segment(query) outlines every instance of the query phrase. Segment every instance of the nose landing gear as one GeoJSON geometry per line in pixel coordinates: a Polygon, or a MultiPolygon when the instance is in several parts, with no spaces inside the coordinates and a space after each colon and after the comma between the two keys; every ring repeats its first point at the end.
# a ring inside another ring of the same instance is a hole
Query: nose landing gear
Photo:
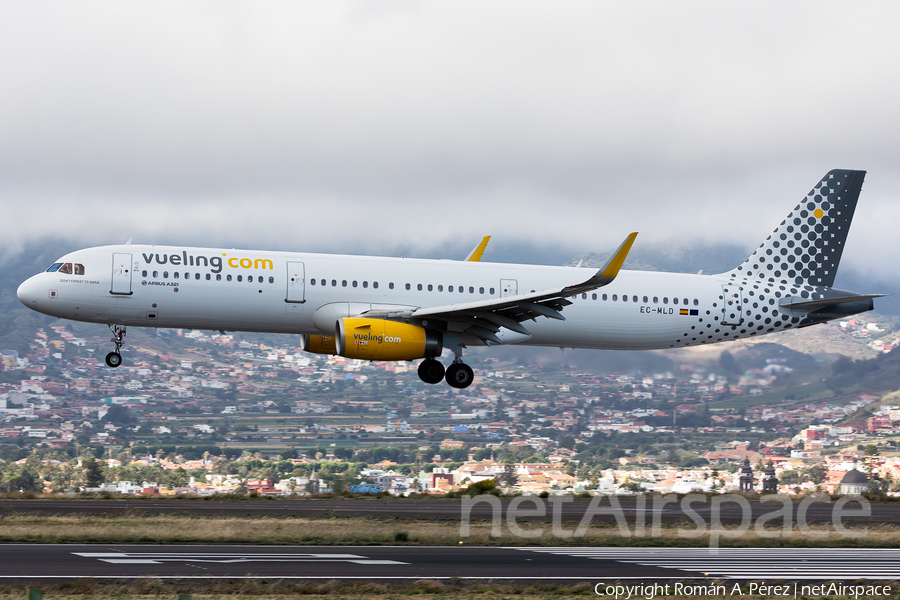
{"type": "Polygon", "coordinates": [[[118,368],[122,363],[122,358],[120,352],[122,346],[123,346],[126,333],[126,327],[117,325],[108,325],[113,334],[113,338],[110,339],[115,345],[115,350],[107,354],[105,358],[105,361],[108,366],[112,368],[118,368]]]}

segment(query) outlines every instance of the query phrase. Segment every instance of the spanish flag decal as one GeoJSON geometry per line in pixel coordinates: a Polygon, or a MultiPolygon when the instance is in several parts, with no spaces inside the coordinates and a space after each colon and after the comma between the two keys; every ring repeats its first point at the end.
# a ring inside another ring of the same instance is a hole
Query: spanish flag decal
{"type": "Polygon", "coordinates": [[[691,316],[698,316],[700,312],[696,309],[680,309],[679,312],[680,315],[691,316]]]}

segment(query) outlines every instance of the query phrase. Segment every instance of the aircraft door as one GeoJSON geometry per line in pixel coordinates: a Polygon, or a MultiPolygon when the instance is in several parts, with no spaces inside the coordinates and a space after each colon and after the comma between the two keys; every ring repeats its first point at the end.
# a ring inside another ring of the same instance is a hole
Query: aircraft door
{"type": "Polygon", "coordinates": [[[301,262],[287,262],[287,286],[285,302],[290,303],[305,303],[305,265],[301,262]]]}
{"type": "Polygon", "coordinates": [[[501,279],[500,283],[501,297],[505,298],[509,296],[514,296],[518,294],[517,289],[517,280],[513,279],[501,279]]]}
{"type": "Polygon", "coordinates": [[[116,295],[132,295],[131,285],[132,279],[132,254],[128,253],[113,253],[111,285],[110,293],[116,295]]]}
{"type": "Polygon", "coordinates": [[[742,313],[743,309],[742,294],[741,287],[737,285],[723,285],[723,315],[721,323],[724,325],[741,325],[743,321],[742,313]]]}

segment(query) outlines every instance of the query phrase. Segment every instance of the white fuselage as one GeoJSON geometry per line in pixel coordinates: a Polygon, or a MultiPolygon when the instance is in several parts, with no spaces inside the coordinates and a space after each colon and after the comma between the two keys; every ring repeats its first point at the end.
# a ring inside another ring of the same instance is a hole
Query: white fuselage
{"type": "MultiPolygon", "coordinates": [[[[439,306],[544,290],[579,283],[591,274],[584,268],[435,260],[200,248],[124,245],[90,248],[68,254],[59,261],[84,268],[41,273],[24,282],[17,293],[26,306],[42,313],[72,320],[133,326],[333,335],[337,318],[357,315],[370,308],[439,306]]],[[[629,350],[657,349],[717,342],[791,327],[789,318],[749,331],[723,324],[723,285],[730,283],[727,277],[622,270],[611,284],[586,294],[568,298],[574,303],[563,310],[564,321],[542,318],[524,323],[533,336],[520,342],[530,345],[629,350]]]]}

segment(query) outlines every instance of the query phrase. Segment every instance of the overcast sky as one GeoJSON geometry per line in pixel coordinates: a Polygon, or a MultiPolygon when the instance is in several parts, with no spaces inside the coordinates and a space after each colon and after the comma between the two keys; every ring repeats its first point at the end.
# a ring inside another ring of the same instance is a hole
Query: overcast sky
{"type": "Polygon", "coordinates": [[[845,263],[900,274],[893,250],[899,222],[900,158],[900,4],[884,2],[413,2],[372,2],[0,2],[0,246],[13,249],[43,236],[84,245],[137,242],[428,256],[467,252],[485,233],[495,235],[486,258],[509,247],[563,247],[575,253],[610,251],[631,231],[640,231],[639,244],[739,243],[755,248],[823,174],[834,167],[869,171],[848,243],[845,263]]]}

